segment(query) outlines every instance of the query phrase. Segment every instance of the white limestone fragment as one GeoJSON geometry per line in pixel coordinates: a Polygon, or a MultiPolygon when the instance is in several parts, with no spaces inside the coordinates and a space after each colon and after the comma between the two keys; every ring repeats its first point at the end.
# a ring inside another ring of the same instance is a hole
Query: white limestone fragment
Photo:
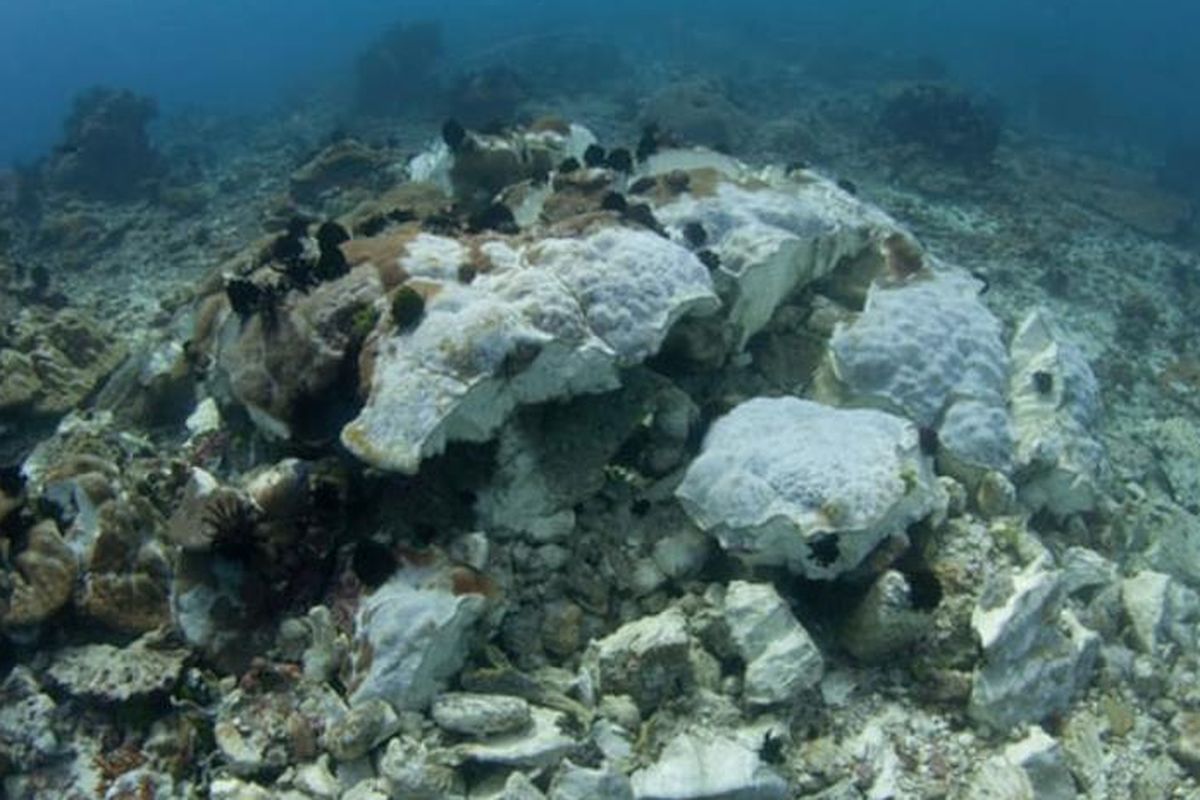
{"type": "Polygon", "coordinates": [[[1023,771],[1028,778],[1035,797],[1041,800],[1074,800],[1077,796],[1074,780],[1066,762],[1062,746],[1039,727],[1033,727],[1025,738],[1006,747],[1004,751],[1004,757],[1023,771]]]}
{"type": "MultiPolygon", "coordinates": [[[[505,781],[499,793],[494,795],[481,794],[480,800],[546,800],[546,796],[525,773],[517,771],[510,774],[505,781]]],[[[475,792],[473,791],[471,800],[475,800],[475,792]]]]}
{"type": "Polygon", "coordinates": [[[1017,766],[1010,762],[1001,755],[996,755],[984,761],[976,771],[963,795],[965,800],[1035,800],[1032,786],[1027,775],[1017,766]]]}
{"type": "Polygon", "coordinates": [[[467,760],[488,764],[516,767],[544,767],[552,765],[577,746],[577,742],[563,731],[567,728],[565,713],[533,705],[531,709],[531,725],[520,731],[502,734],[477,741],[463,743],[454,748],[457,755],[467,760]]]}
{"type": "Polygon", "coordinates": [[[1200,589],[1200,518],[1174,503],[1164,499],[1159,501],[1146,501],[1135,506],[1125,520],[1131,542],[1139,549],[1143,549],[1144,566],[1159,572],[1166,573],[1194,589],[1200,589]]]}
{"type": "Polygon", "coordinates": [[[378,698],[374,698],[357,703],[340,718],[330,722],[323,733],[322,740],[325,746],[336,759],[345,762],[360,758],[393,735],[401,728],[401,720],[390,704],[378,698]]]}
{"type": "Polygon", "coordinates": [[[232,777],[220,777],[213,780],[209,788],[209,797],[213,800],[274,800],[275,793],[257,784],[232,777]]]}
{"type": "Polygon", "coordinates": [[[391,331],[377,345],[368,399],[359,416],[342,430],[342,442],[359,458],[377,467],[413,474],[423,458],[439,453],[450,440],[483,441],[489,439],[517,406],[617,388],[619,369],[635,365],[656,352],[675,321],[686,314],[715,311],[717,304],[707,269],[688,250],[648,231],[612,226],[578,238],[542,239],[512,254],[467,286],[445,281],[426,303],[423,321],[412,331],[391,331]]]}
{"type": "Polygon", "coordinates": [[[1061,516],[1094,509],[1107,468],[1103,447],[1092,435],[1101,413],[1099,386],[1081,351],[1067,341],[1042,310],[1034,310],[1022,321],[1011,343],[1012,372],[1009,399],[1016,437],[1015,474],[1021,501],[1032,511],[1044,509],[1061,516]]]}
{"type": "Polygon", "coordinates": [[[816,645],[772,585],[734,581],[729,586],[725,595],[723,614],[733,641],[746,666],[742,691],[747,702],[756,705],[767,705],[790,702],[803,690],[816,685],[823,673],[824,661],[816,645]]]}
{"type": "Polygon", "coordinates": [[[1100,637],[1080,624],[1071,611],[1063,609],[1063,584],[1061,571],[1048,569],[1043,560],[1036,560],[1013,577],[1009,586],[994,583],[986,589],[972,616],[972,624],[984,652],[975,672],[967,713],[977,722],[1002,730],[1021,723],[1042,719],[1053,712],[1066,710],[1075,694],[1087,686],[1099,649],[1100,637]]]}
{"type": "Polygon", "coordinates": [[[1024,738],[1007,746],[1002,752],[987,759],[974,774],[964,794],[964,800],[1071,800],[1080,796],[1075,789],[1075,781],[1067,764],[1062,747],[1039,727],[1034,727],[1024,738]]]}
{"type": "Polygon", "coordinates": [[[197,404],[195,408],[185,420],[185,427],[189,434],[189,442],[193,441],[202,436],[219,431],[222,425],[222,417],[216,401],[210,397],[206,397],[197,404]]]}
{"type": "Polygon", "coordinates": [[[531,714],[528,702],[520,697],[460,692],[448,692],[438,696],[432,705],[431,714],[438,726],[447,731],[474,737],[482,737],[521,730],[531,723],[531,714]]]}
{"type": "Polygon", "coordinates": [[[967,477],[988,469],[1008,471],[1012,462],[1012,435],[1006,408],[1008,358],[1003,345],[1001,324],[979,298],[981,283],[961,269],[939,264],[936,269],[898,284],[875,283],[870,287],[863,312],[851,323],[836,326],[819,382],[825,399],[851,405],[867,405],[885,409],[938,432],[942,457],[955,475],[967,477]]]}
{"type": "Polygon", "coordinates": [[[916,427],[902,419],[880,411],[835,409],[791,397],[750,399],[714,423],[676,493],[688,514],[727,550],[753,563],[785,566],[811,578],[832,578],[857,566],[875,547],[891,537],[903,538],[907,526],[932,512],[942,499],[929,459],[921,454],[916,427]]]}
{"type": "Polygon", "coordinates": [[[1121,584],[1122,605],[1129,620],[1135,643],[1142,652],[1153,655],[1164,642],[1173,641],[1190,651],[1195,648],[1197,641],[1197,624],[1200,620],[1200,595],[1163,573],[1143,571],[1123,580],[1121,584]]]}
{"type": "Polygon", "coordinates": [[[335,800],[341,796],[341,788],[331,769],[328,755],[323,754],[316,760],[296,767],[293,785],[308,796],[322,800],[335,800]]]}
{"type": "Polygon", "coordinates": [[[606,800],[633,800],[634,796],[629,778],[617,771],[606,767],[593,769],[579,766],[566,759],[556,774],[550,786],[549,795],[550,800],[593,800],[599,798],[606,800]]]}
{"type": "Polygon", "coordinates": [[[176,683],[190,654],[186,648],[161,646],[154,634],[147,634],[122,649],[108,644],[90,644],[65,648],[56,653],[46,672],[46,677],[55,685],[69,695],[109,703],[120,703],[155,696],[165,696],[176,683]]]}
{"type": "Polygon", "coordinates": [[[436,569],[402,569],[362,601],[355,623],[350,701],[352,706],[374,698],[382,699],[400,710],[419,710],[428,705],[447,679],[461,668],[470,645],[470,632],[485,609],[485,599],[480,595],[454,593],[443,574],[436,569]]]}
{"type": "Polygon", "coordinates": [[[1071,546],[1062,555],[1063,587],[1065,594],[1072,595],[1079,591],[1107,585],[1117,580],[1118,574],[1116,565],[1093,550],[1078,546],[1071,546]]]}
{"type": "Polygon", "coordinates": [[[758,753],[736,740],[717,733],[683,732],[669,741],[655,763],[634,773],[632,777],[634,797],[638,800],[725,800],[732,797],[738,800],[783,800],[789,796],[788,783],[773,769],[762,761],[758,753]]]}
{"type": "Polygon", "coordinates": [[[386,782],[381,778],[370,777],[360,780],[352,785],[342,796],[341,800],[390,800],[390,795],[388,791],[386,782]]]}
{"type": "Polygon", "coordinates": [[[884,728],[884,719],[877,718],[869,720],[861,732],[848,743],[847,749],[855,755],[859,762],[868,766],[872,781],[865,791],[866,800],[890,800],[901,795],[899,782],[900,776],[903,772],[903,766],[897,753],[884,728]]]}

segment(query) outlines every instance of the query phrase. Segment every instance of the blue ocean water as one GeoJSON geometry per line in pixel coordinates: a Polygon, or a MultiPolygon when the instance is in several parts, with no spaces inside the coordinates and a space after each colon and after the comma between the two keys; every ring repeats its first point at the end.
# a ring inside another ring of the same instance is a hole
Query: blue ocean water
{"type": "Polygon", "coordinates": [[[55,141],[73,94],[96,83],[124,87],[155,97],[166,115],[179,109],[271,113],[280,103],[345,76],[360,50],[384,27],[400,19],[440,21],[449,62],[524,36],[582,34],[613,43],[634,56],[703,66],[718,74],[731,53],[742,52],[777,63],[780,70],[825,51],[937,59],[954,82],[998,99],[1010,120],[1073,126],[1103,141],[1163,148],[1168,142],[1200,136],[1200,110],[1194,100],[1200,79],[1200,48],[1196,47],[1200,5],[1180,0],[1152,0],[1134,4],[1112,0],[1013,0],[1002,3],[963,3],[950,0],[850,0],[846,2],[765,0],[574,3],[543,0],[478,0],[471,2],[344,0],[4,0],[0,5],[0,81],[5,88],[0,126],[0,163],[36,158],[55,141]]]}

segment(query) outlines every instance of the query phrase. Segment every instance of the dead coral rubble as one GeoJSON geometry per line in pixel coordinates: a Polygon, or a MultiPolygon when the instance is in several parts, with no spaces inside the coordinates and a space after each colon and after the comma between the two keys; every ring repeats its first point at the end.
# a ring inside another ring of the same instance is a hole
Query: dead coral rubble
{"type": "MultiPolygon", "coordinates": [[[[0,715],[0,750],[10,787],[123,786],[148,777],[216,797],[356,798],[994,796],[1006,780],[1043,789],[1091,779],[1085,750],[1111,748],[1100,735],[1068,733],[1088,723],[1094,693],[1167,678],[1153,656],[1186,646],[1198,606],[1184,578],[1147,570],[1123,581],[1100,553],[1079,545],[1064,553],[1047,530],[1107,531],[1109,477],[1098,426],[1097,384],[1080,352],[1043,310],[1028,315],[1011,346],[971,276],[883,212],[809,169],[753,168],[724,155],[656,139],[634,158],[576,125],[549,123],[496,135],[454,126],[404,168],[411,180],[322,225],[302,217],[228,261],[180,318],[198,402],[163,453],[104,414],[72,417],[22,464],[23,485],[2,487],[4,633],[15,642],[52,642],[39,673],[17,668],[0,690],[16,711],[0,715]],[[153,716],[105,726],[41,721],[66,711],[130,707],[153,716]],[[20,719],[35,719],[54,735],[21,736],[20,719]]],[[[1190,718],[1179,717],[1175,751],[1188,760],[1190,718]]]]}

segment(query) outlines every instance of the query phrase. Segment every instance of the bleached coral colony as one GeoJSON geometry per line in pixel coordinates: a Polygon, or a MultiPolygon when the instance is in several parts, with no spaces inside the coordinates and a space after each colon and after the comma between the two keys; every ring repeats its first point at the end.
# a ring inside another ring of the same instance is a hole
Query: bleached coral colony
{"type": "Polygon", "coordinates": [[[845,784],[840,797],[914,797],[905,780],[990,797],[1054,796],[1071,779],[1062,745],[1036,725],[1063,717],[1092,681],[1102,640],[1080,611],[1080,596],[1122,586],[1145,648],[1188,634],[1195,595],[1157,572],[1118,583],[1111,565],[1092,551],[1050,548],[1029,519],[1075,524],[1104,512],[1106,473],[1095,376],[1068,337],[1042,308],[1009,334],[989,310],[976,277],[930,252],[890,216],[809,169],[754,168],[706,149],[666,149],[597,162],[595,137],[581,126],[553,123],[496,136],[454,131],[408,164],[410,182],[347,213],[323,242],[305,224],[228,262],[183,316],[178,332],[105,390],[110,397],[139,396],[202,375],[182,452],[161,457],[120,433],[105,414],[71,418],[23,464],[29,505],[51,510],[14,557],[3,627],[15,641],[64,610],[138,639],[126,648],[94,643],[55,650],[42,674],[18,666],[3,687],[0,733],[16,792],[76,783],[116,796],[186,796],[185,783],[201,773],[213,798],[787,798],[845,784]],[[60,709],[82,701],[150,710],[162,716],[122,769],[83,730],[61,739],[60,709]],[[905,664],[903,692],[855,694],[855,683],[881,681],[887,664],[905,664]],[[155,483],[175,487],[174,501],[157,508],[133,488],[155,483]],[[985,733],[1012,734],[1014,744],[988,749],[985,733]],[[974,733],[951,733],[947,721],[965,715],[974,733]],[[830,708],[846,709],[843,723],[821,722],[830,708]],[[902,776],[901,758],[924,764],[902,776]]]}

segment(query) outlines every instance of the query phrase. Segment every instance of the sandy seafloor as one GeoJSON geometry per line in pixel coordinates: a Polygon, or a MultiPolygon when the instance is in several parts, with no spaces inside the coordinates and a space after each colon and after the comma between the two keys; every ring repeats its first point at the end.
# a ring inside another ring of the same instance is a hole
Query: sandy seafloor
{"type": "MultiPolygon", "coordinates": [[[[1089,359],[1101,385],[1105,412],[1099,432],[1113,467],[1109,488],[1114,514],[1137,517],[1147,505],[1195,504],[1173,494],[1160,458],[1161,426],[1174,416],[1194,420],[1200,411],[1200,357],[1195,336],[1200,320],[1200,233],[1195,227],[1168,235],[1146,232],[1160,223],[1151,166],[1135,152],[1120,154],[1135,167],[1122,166],[1111,153],[1089,152],[1077,141],[1007,129],[991,170],[975,174],[896,151],[876,129],[880,91],[873,83],[827,85],[799,74],[761,86],[761,95],[742,104],[745,140],[732,154],[754,165],[802,160],[823,174],[853,182],[859,195],[910,228],[928,249],[987,280],[986,303],[1010,331],[1035,304],[1048,307],[1089,359]]],[[[204,199],[199,210],[173,210],[161,206],[81,204],[60,214],[85,216],[90,230],[82,244],[37,246],[19,252],[22,260],[41,260],[51,268],[53,285],[104,322],[131,347],[154,341],[188,303],[197,284],[262,233],[287,190],[289,176],[342,120],[335,98],[318,98],[268,118],[164,120],[157,139],[164,152],[204,150],[208,159],[193,187],[204,199]],[[121,231],[114,245],[94,246],[98,232],[121,231]]],[[[809,783],[796,786],[797,797],[871,797],[871,775],[863,774],[844,784],[836,779],[848,762],[837,750],[870,723],[882,725],[899,746],[899,797],[963,796],[963,777],[1012,739],[986,736],[964,724],[960,711],[917,698],[905,666],[865,667],[827,653],[835,679],[824,690],[826,705],[799,726],[810,738],[789,752],[808,766],[809,783]]],[[[1200,704],[1196,688],[1197,653],[1174,648],[1154,672],[1097,678],[1053,736],[1095,738],[1095,764],[1075,768],[1104,774],[1078,796],[1151,798],[1200,796],[1200,786],[1186,767],[1200,750],[1200,726],[1185,728],[1200,704]]],[[[640,131],[628,97],[597,95],[539,99],[524,110],[531,118],[545,112],[588,126],[604,144],[634,143],[640,131]]],[[[441,119],[351,121],[351,132],[369,142],[383,142],[398,174],[407,159],[437,137],[441,119]]],[[[1130,574],[1139,565],[1116,523],[1102,526],[1110,540],[1095,542],[1085,524],[1042,531],[1059,548],[1073,543],[1093,547],[1130,574]]],[[[646,68],[646,88],[661,78],[659,69],[646,68]]],[[[23,649],[17,658],[35,663],[38,657],[23,649]]],[[[324,211],[344,211],[337,198],[324,211]]],[[[1195,465],[1200,449],[1182,457],[1195,465]]]]}

